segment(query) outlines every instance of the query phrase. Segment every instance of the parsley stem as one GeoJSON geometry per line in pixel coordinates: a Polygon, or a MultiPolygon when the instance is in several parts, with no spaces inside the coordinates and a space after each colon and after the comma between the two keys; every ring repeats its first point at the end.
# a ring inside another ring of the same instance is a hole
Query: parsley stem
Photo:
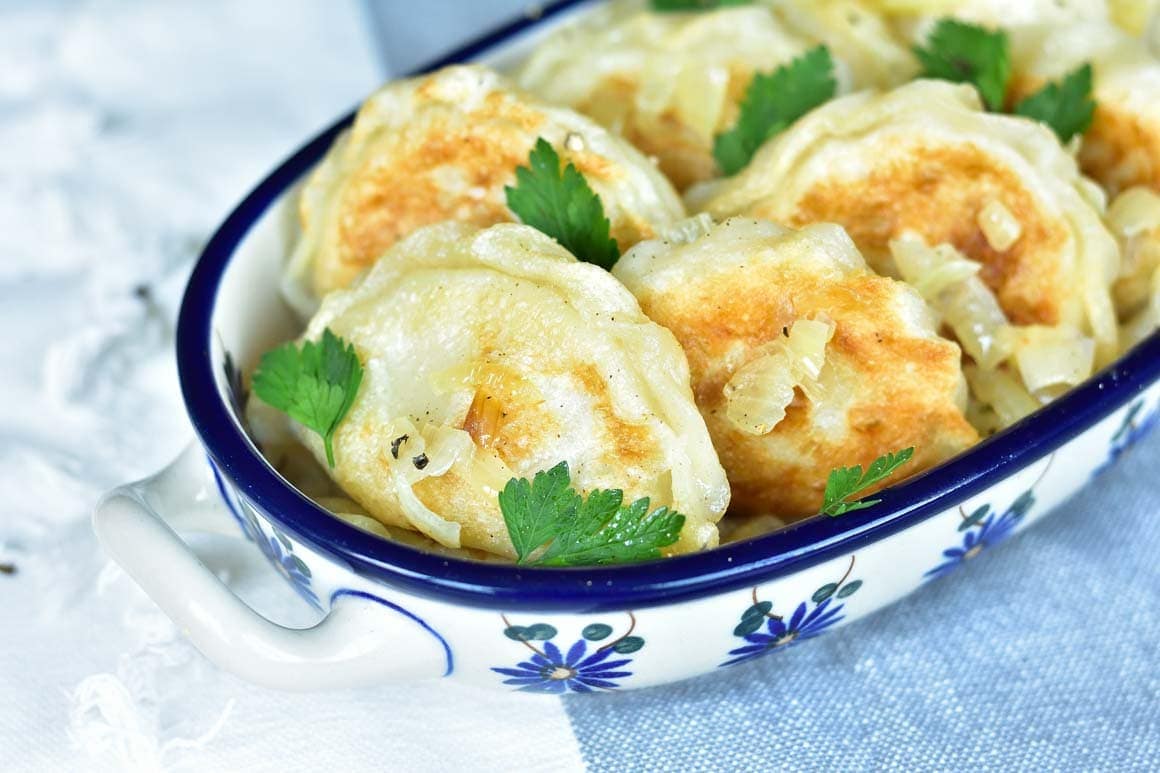
{"type": "Polygon", "coordinates": [[[324,446],[329,468],[333,469],[335,465],[334,453],[331,434],[324,435],[324,446]]]}

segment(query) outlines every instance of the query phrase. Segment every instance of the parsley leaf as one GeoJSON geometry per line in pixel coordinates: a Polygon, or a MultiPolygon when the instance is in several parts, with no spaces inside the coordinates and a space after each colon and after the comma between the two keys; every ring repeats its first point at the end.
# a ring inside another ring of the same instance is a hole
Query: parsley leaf
{"type": "Polygon", "coordinates": [[[950,19],[941,19],[928,38],[926,48],[915,46],[913,50],[923,66],[923,77],[968,83],[976,86],[989,110],[996,111],[1002,108],[1011,71],[1007,34],[1001,30],[991,31],[979,26],[950,19]]]}
{"type": "Polygon", "coordinates": [[[882,500],[847,501],[855,494],[887,478],[913,457],[914,447],[894,453],[889,453],[875,460],[864,473],[861,465],[834,469],[829,475],[824,494],[824,503],[820,513],[831,516],[837,516],[853,511],[868,508],[882,500]]]}
{"type": "Polygon", "coordinates": [[[565,461],[549,470],[538,472],[531,481],[524,478],[512,478],[499,495],[500,508],[520,565],[571,566],[636,562],[660,557],[660,548],[676,543],[686,517],[663,506],[649,513],[649,499],[643,498],[625,506],[621,490],[593,490],[586,499],[571,488],[570,471],[565,461]],[[543,546],[542,552],[532,557],[543,546]]]}
{"type": "Polygon", "coordinates": [[[652,0],[651,4],[653,11],[660,12],[706,11],[725,7],[746,5],[751,4],[753,0],[652,0]]]}
{"type": "Polygon", "coordinates": [[[834,96],[837,86],[833,73],[833,63],[829,50],[824,46],[818,46],[770,73],[755,74],[748,87],[736,122],[733,127],[715,137],[713,152],[719,166],[726,175],[732,175],[744,168],[765,141],[787,128],[803,115],[834,96]]]}
{"type": "Polygon", "coordinates": [[[1061,82],[1051,82],[1019,102],[1014,109],[1015,114],[1037,120],[1048,125],[1064,144],[1076,135],[1084,133],[1092,123],[1096,104],[1092,97],[1093,70],[1090,64],[1084,64],[1066,75],[1061,82]]]}
{"type": "Polygon", "coordinates": [[[507,205],[523,222],[552,237],[579,259],[609,269],[619,258],[619,248],[610,235],[610,221],[606,216],[600,199],[573,164],[568,163],[561,174],[561,163],[558,154],[546,140],[539,138],[529,156],[528,166],[516,168],[517,185],[505,187],[507,205]]]}
{"type": "Polygon", "coordinates": [[[264,354],[253,376],[253,391],[262,401],[287,414],[294,420],[319,434],[323,438],[328,464],[332,469],[335,465],[332,441],[334,432],[348,412],[357,394],[363,375],[363,367],[352,345],[346,343],[327,327],[319,342],[306,341],[300,349],[291,341],[264,354]]]}

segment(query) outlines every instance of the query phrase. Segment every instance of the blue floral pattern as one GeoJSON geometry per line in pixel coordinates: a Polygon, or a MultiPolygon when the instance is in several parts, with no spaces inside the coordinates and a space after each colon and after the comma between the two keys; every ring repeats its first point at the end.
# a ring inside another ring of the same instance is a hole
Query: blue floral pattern
{"type": "Polygon", "coordinates": [[[863,585],[862,580],[849,580],[855,564],[855,557],[851,556],[850,563],[844,575],[836,582],[827,583],[816,590],[808,602],[800,602],[788,618],[773,613],[773,602],[759,599],[756,586],[752,592],[752,604],[743,613],[733,633],[744,640],[745,644],[729,651],[731,658],[720,664],[721,667],[731,666],[761,657],[775,651],[783,650],[819,635],[843,620],[844,600],[855,593],[863,585]]]}
{"type": "Polygon", "coordinates": [[[312,586],[312,573],[308,565],[298,556],[293,553],[293,546],[289,539],[277,529],[271,526],[271,534],[267,535],[263,530],[257,517],[247,503],[241,503],[237,510],[228,498],[227,503],[237,519],[245,537],[256,544],[263,554],[278,572],[287,580],[304,599],[318,609],[323,608],[318,596],[312,586]]]}
{"type": "Polygon", "coordinates": [[[1112,438],[1107,459],[1093,472],[1093,477],[1102,474],[1112,467],[1121,456],[1153,430],[1160,422],[1160,406],[1156,407],[1146,416],[1141,419],[1140,415],[1144,410],[1144,400],[1139,400],[1130,407],[1120,427],[1112,438]]]}
{"type": "Polygon", "coordinates": [[[992,511],[990,505],[984,505],[969,515],[960,509],[963,519],[957,530],[963,533],[961,543],[942,551],[943,562],[926,572],[923,576],[927,579],[944,576],[959,565],[974,558],[986,548],[995,546],[1012,535],[1036,502],[1034,486],[1017,498],[1008,509],[1001,514],[992,511]]]}
{"type": "Polygon", "coordinates": [[[507,678],[502,681],[520,691],[552,694],[581,693],[615,689],[621,686],[620,681],[632,676],[632,672],[624,669],[632,663],[632,658],[616,657],[636,652],[644,646],[644,638],[632,635],[636,625],[635,615],[629,611],[630,625],[626,633],[609,643],[598,646],[590,653],[589,646],[612,636],[613,628],[605,623],[594,623],[584,628],[581,636],[564,653],[552,640],[559,634],[555,627],[542,623],[525,626],[512,625],[504,615],[505,636],[520,643],[532,653],[528,659],[520,662],[513,668],[494,666],[491,670],[507,678]]]}
{"type": "Polygon", "coordinates": [[[262,552],[283,578],[289,581],[299,594],[316,608],[322,609],[322,605],[312,587],[312,573],[306,563],[293,553],[290,541],[278,529],[273,529],[273,534],[269,536],[261,535],[255,541],[262,552]]]}

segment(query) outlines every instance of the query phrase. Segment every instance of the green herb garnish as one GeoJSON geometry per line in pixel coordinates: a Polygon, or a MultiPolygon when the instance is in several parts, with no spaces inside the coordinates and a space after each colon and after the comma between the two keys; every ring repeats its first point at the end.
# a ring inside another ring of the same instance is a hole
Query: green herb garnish
{"type": "Polygon", "coordinates": [[[1066,75],[1061,81],[1048,83],[1039,90],[1020,101],[1015,107],[1014,114],[1040,121],[1049,126],[1064,144],[1076,135],[1084,133],[1091,126],[1096,105],[1092,97],[1093,71],[1090,64],[1084,64],[1066,75]]]}
{"type": "Polygon", "coordinates": [[[654,11],[665,12],[707,11],[725,7],[738,6],[751,4],[753,0],[652,0],[651,6],[654,11]]]}
{"type": "Polygon", "coordinates": [[[499,495],[500,508],[520,564],[548,566],[570,566],[637,562],[661,557],[660,549],[677,542],[686,517],[662,506],[649,513],[649,499],[644,497],[628,505],[623,505],[623,492],[619,490],[593,490],[585,499],[572,488],[569,469],[565,461],[548,470],[536,473],[533,479],[512,478],[499,495]]]}
{"type": "Polygon", "coordinates": [[[300,349],[291,341],[264,354],[253,377],[252,385],[254,393],[262,400],[323,437],[328,465],[333,468],[335,464],[332,440],[335,431],[350,409],[362,381],[363,367],[352,345],[346,343],[328,328],[323,331],[320,342],[305,341],[300,349]]]}
{"type": "Polygon", "coordinates": [[[1000,30],[992,31],[982,27],[950,19],[941,19],[928,38],[926,47],[915,46],[913,50],[922,64],[924,77],[972,84],[978,89],[987,107],[994,112],[1002,108],[1011,71],[1007,34],[1000,30]]]}
{"type": "Polygon", "coordinates": [[[868,500],[848,501],[857,493],[887,478],[912,458],[915,449],[911,447],[895,453],[889,453],[876,459],[864,473],[861,465],[834,469],[829,475],[825,489],[823,506],[820,513],[831,516],[837,516],[853,511],[868,508],[882,500],[868,500]]]}
{"type": "Polygon", "coordinates": [[[572,163],[568,163],[561,172],[560,157],[548,142],[539,137],[529,156],[528,166],[516,168],[516,187],[505,186],[507,205],[520,220],[555,239],[578,259],[610,269],[620,257],[619,248],[610,235],[611,224],[605,213],[599,197],[572,163]]]}
{"type": "Polygon", "coordinates": [[[713,154],[724,175],[733,175],[745,167],[765,141],[784,130],[804,114],[833,97],[837,87],[833,72],[833,63],[829,50],[824,46],[818,46],[770,73],[758,73],[752,79],[741,104],[738,118],[733,127],[715,137],[713,154]]]}

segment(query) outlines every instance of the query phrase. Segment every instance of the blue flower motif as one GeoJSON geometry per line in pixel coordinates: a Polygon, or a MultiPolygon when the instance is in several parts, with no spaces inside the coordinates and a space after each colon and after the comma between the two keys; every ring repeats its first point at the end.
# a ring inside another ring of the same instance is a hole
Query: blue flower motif
{"type": "Polygon", "coordinates": [[[262,552],[278,572],[288,581],[302,597],[318,609],[322,608],[318,597],[311,587],[312,573],[308,566],[297,556],[293,554],[291,544],[287,538],[276,530],[271,537],[259,533],[255,541],[262,552]]]}
{"type": "Polygon", "coordinates": [[[621,669],[632,661],[628,658],[609,660],[616,653],[612,647],[601,647],[589,656],[586,642],[582,639],[575,642],[565,654],[550,641],[543,641],[542,651],[535,651],[530,659],[520,663],[514,668],[491,668],[495,672],[508,677],[502,683],[515,686],[521,691],[554,694],[562,694],[568,692],[586,693],[601,689],[613,689],[619,687],[615,680],[623,679],[633,674],[621,669]]]}
{"type": "Polygon", "coordinates": [[[754,632],[743,637],[748,645],[731,650],[728,654],[736,657],[721,664],[722,668],[761,657],[773,651],[782,650],[819,635],[845,618],[841,614],[844,604],[834,604],[831,608],[832,596],[820,602],[810,611],[806,602],[801,602],[787,622],[784,618],[770,617],[766,624],[766,632],[754,632]]]}
{"type": "Polygon", "coordinates": [[[944,562],[924,574],[925,578],[941,577],[962,563],[976,557],[984,548],[996,545],[1006,539],[1012,534],[1035,499],[1028,491],[1008,510],[1000,516],[993,512],[967,530],[960,545],[948,549],[943,552],[944,562]]]}
{"type": "Polygon", "coordinates": [[[1101,475],[1113,466],[1121,456],[1153,430],[1160,422],[1160,406],[1155,409],[1141,421],[1137,420],[1143,408],[1143,400],[1132,405],[1125,417],[1124,421],[1113,437],[1109,451],[1108,458],[1093,472],[1093,477],[1101,475]]]}

